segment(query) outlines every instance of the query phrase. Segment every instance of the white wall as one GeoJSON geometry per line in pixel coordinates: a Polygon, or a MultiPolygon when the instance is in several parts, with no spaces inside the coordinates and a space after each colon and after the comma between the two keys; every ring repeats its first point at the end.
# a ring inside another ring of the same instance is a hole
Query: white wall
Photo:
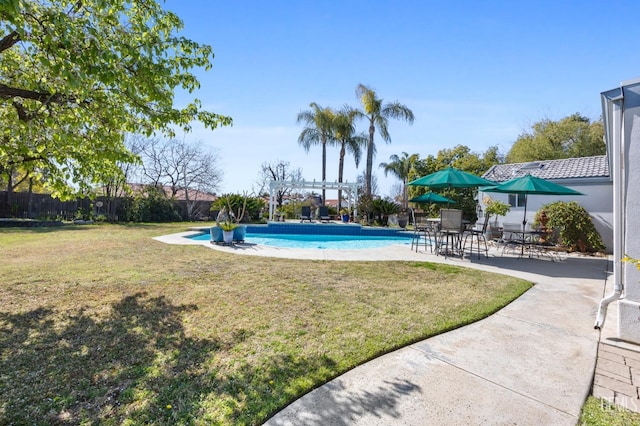
{"type": "MultiPolygon", "coordinates": [[[[618,301],[618,338],[640,344],[640,271],[633,265],[621,261],[625,255],[638,259],[640,254],[640,193],[640,79],[623,82],[620,87],[601,93],[605,130],[605,136],[610,163],[610,172],[614,182],[614,229],[613,276],[615,289],[623,295],[618,301]]],[[[601,302],[599,316],[606,314],[606,305],[611,300],[615,300],[620,293],[613,293],[601,302]]],[[[599,318],[600,325],[604,318],[599,318]]]]}
{"type": "MultiPolygon", "coordinates": [[[[640,83],[630,88],[625,88],[624,139],[623,157],[624,179],[624,186],[623,190],[626,198],[623,208],[625,220],[624,239],[624,254],[629,255],[633,258],[640,259],[640,83]]],[[[625,265],[625,298],[640,303],[640,273],[634,266],[625,265]]],[[[640,317],[640,311],[633,312],[636,317],[640,317]]],[[[639,327],[637,321],[634,326],[639,327]]]]}
{"type": "MultiPolygon", "coordinates": [[[[543,205],[558,201],[563,201],[567,202],[574,201],[581,205],[590,215],[596,229],[600,234],[608,252],[612,252],[613,244],[613,200],[612,183],[608,181],[600,183],[580,185],[582,184],[563,185],[585,194],[580,196],[536,195],[528,195],[526,220],[528,224],[532,224],[536,213],[543,205]]],[[[506,222],[511,223],[522,223],[524,215],[524,207],[511,207],[510,211],[504,216],[498,218],[500,225],[506,222]]],[[[482,201],[485,194],[493,199],[508,203],[508,194],[496,193],[479,193],[479,199],[483,209],[487,208],[482,201]]],[[[491,223],[495,220],[492,216],[491,223]]]]}

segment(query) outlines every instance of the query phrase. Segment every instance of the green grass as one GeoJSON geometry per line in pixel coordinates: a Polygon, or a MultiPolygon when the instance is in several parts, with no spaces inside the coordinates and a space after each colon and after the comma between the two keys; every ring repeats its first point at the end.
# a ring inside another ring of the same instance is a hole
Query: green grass
{"type": "Polygon", "coordinates": [[[520,279],[426,262],[347,262],[288,260],[234,255],[198,246],[165,245],[150,237],[186,230],[186,224],[65,227],[61,229],[0,229],[0,396],[0,424],[258,424],[300,396],[336,376],[372,358],[405,345],[486,317],[526,291],[531,284],[520,279]]]}
{"type": "Polygon", "coordinates": [[[590,396],[583,407],[579,424],[582,426],[619,426],[640,425],[640,413],[635,413],[616,405],[611,404],[603,399],[590,396]]]}

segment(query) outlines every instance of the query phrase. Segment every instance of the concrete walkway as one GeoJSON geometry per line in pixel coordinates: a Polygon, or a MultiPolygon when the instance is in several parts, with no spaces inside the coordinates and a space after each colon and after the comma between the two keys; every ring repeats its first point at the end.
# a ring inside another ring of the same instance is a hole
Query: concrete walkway
{"type": "MultiPolygon", "coordinates": [[[[607,258],[567,256],[560,262],[504,256],[494,249],[488,257],[467,259],[445,258],[424,252],[414,253],[406,246],[393,246],[382,251],[360,250],[334,252],[314,250],[319,258],[347,260],[419,260],[452,264],[520,277],[534,282],[535,286],[521,297],[497,313],[481,321],[428,339],[375,359],[348,372],[295,401],[267,421],[265,425],[420,425],[435,424],[458,425],[501,424],[507,425],[576,425],[582,406],[591,389],[600,333],[593,328],[598,304],[603,295],[611,263],[607,258]]],[[[258,247],[214,247],[218,250],[244,254],[307,258],[311,255],[303,250],[276,250],[258,247]]]]}

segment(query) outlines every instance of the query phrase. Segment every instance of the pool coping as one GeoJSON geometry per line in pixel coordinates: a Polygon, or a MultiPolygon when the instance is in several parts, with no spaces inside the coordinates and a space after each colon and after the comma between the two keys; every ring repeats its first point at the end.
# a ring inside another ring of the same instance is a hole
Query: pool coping
{"type": "Polygon", "coordinates": [[[155,237],[152,238],[157,241],[169,244],[186,245],[199,245],[223,252],[242,255],[295,259],[320,260],[347,260],[360,261],[391,260],[418,260],[425,261],[424,253],[412,251],[406,244],[393,244],[385,247],[369,249],[309,249],[272,247],[248,243],[235,243],[230,246],[218,244],[213,244],[208,240],[195,240],[187,238],[202,233],[206,228],[194,228],[189,231],[155,237]]]}

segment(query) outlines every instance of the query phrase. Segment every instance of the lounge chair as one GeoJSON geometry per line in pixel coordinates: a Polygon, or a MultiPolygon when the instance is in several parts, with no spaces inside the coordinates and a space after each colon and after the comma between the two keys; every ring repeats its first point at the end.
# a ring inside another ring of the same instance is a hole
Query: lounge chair
{"type": "Polygon", "coordinates": [[[301,210],[300,221],[301,223],[305,221],[307,221],[312,222],[311,215],[311,207],[309,206],[302,206],[301,210]]]}
{"type": "Polygon", "coordinates": [[[319,206],[318,213],[319,219],[323,222],[328,222],[332,219],[329,215],[328,207],[326,206],[319,206]]]}

